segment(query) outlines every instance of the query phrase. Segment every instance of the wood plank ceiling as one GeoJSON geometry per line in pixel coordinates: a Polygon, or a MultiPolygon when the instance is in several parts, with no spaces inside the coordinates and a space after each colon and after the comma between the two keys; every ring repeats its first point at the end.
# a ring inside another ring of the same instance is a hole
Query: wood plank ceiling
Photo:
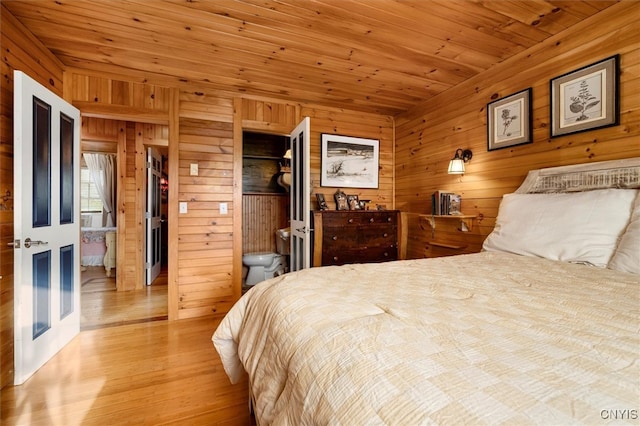
{"type": "Polygon", "coordinates": [[[279,98],[390,115],[395,115],[448,89],[506,59],[554,35],[609,6],[616,1],[516,0],[119,0],[2,0],[3,5],[67,66],[124,74],[138,78],[150,78],[171,86],[184,85],[279,98]]]}

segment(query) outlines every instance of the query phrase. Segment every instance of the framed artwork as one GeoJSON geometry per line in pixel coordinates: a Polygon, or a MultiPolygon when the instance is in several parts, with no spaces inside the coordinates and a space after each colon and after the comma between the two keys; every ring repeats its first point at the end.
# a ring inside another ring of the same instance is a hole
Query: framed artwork
{"type": "Polygon", "coordinates": [[[321,186],[361,188],[378,188],[379,150],[379,140],[343,136],[328,134],[322,134],[321,139],[321,186]]]}
{"type": "Polygon", "coordinates": [[[619,121],[619,100],[618,95],[619,77],[619,54],[557,77],[550,80],[550,115],[551,119],[550,136],[555,137],[610,126],[617,125],[619,121]]]}
{"type": "Polygon", "coordinates": [[[324,194],[318,193],[316,193],[316,199],[318,204],[318,208],[323,211],[326,210],[328,210],[328,206],[326,202],[324,194]]]}
{"type": "Polygon", "coordinates": [[[345,193],[339,189],[335,192],[334,197],[336,204],[336,210],[348,210],[349,208],[347,197],[345,193]]]}
{"type": "Polygon", "coordinates": [[[350,210],[361,210],[360,206],[359,199],[358,195],[347,195],[347,201],[350,210]]]}
{"type": "Polygon", "coordinates": [[[492,102],[487,105],[487,141],[488,151],[524,144],[531,143],[532,139],[531,133],[532,123],[531,100],[532,89],[529,88],[492,102]]]}

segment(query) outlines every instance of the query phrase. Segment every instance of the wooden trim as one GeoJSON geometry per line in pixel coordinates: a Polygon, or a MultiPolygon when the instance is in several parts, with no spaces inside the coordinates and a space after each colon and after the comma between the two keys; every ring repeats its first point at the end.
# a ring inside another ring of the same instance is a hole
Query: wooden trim
{"type": "Polygon", "coordinates": [[[248,120],[244,119],[246,120],[241,120],[242,124],[242,128],[250,130],[264,133],[277,134],[282,134],[289,135],[292,129],[289,124],[281,125],[283,124],[274,123],[252,120],[248,120]]]}
{"type": "Polygon", "coordinates": [[[239,299],[242,293],[242,211],[242,172],[243,160],[242,155],[243,133],[242,106],[242,98],[236,97],[233,101],[233,105],[234,109],[233,114],[233,172],[234,181],[233,198],[233,265],[232,280],[234,301],[239,299]]]}
{"type": "Polygon", "coordinates": [[[397,238],[398,244],[398,259],[403,260],[407,258],[407,247],[408,225],[407,212],[399,212],[398,217],[398,222],[397,226],[398,234],[397,238]]]}
{"type": "Polygon", "coordinates": [[[117,291],[122,291],[126,290],[124,277],[125,277],[124,271],[126,246],[126,227],[122,225],[126,225],[125,192],[126,158],[126,121],[118,121],[119,132],[118,136],[116,161],[118,177],[117,186],[116,205],[118,206],[116,222],[117,228],[117,244],[116,277],[116,287],[117,291]]]}
{"type": "Polygon", "coordinates": [[[116,119],[132,121],[133,116],[136,122],[140,122],[166,125],[169,120],[169,114],[166,112],[143,108],[109,104],[80,101],[73,101],[73,105],[80,110],[84,116],[111,119],[116,119]]]}
{"type": "MultiPolygon", "coordinates": [[[[170,321],[178,319],[179,298],[178,281],[178,209],[179,205],[178,201],[179,185],[169,185],[168,196],[168,254],[168,317],[170,321]]],[[[180,94],[179,89],[171,89],[171,100],[169,109],[168,160],[168,175],[174,182],[178,182],[179,172],[179,126],[180,94]]]]}
{"type": "Polygon", "coordinates": [[[313,261],[312,266],[317,267],[322,266],[322,246],[323,230],[322,213],[319,211],[313,211],[314,220],[313,225],[314,234],[313,257],[313,261]]]}
{"type": "Polygon", "coordinates": [[[145,220],[146,190],[146,152],[144,144],[144,129],[142,123],[136,121],[135,126],[135,171],[136,193],[135,199],[136,221],[135,227],[136,237],[136,265],[138,265],[135,269],[135,289],[142,289],[146,284],[145,276],[146,270],[145,266],[146,258],[145,254],[146,238],[145,220]]]}

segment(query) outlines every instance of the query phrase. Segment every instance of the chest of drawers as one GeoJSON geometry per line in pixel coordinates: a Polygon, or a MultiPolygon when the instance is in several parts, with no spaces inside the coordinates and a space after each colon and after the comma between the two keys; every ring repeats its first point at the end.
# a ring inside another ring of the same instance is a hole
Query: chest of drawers
{"type": "Polygon", "coordinates": [[[351,263],[383,262],[399,259],[399,243],[400,237],[399,212],[395,210],[383,211],[355,211],[314,211],[314,266],[331,265],[339,265],[351,263]]]}

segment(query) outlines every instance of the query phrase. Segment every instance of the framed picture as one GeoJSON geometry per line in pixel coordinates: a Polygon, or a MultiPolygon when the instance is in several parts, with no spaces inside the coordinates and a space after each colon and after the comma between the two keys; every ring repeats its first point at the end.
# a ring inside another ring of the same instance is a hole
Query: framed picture
{"type": "Polygon", "coordinates": [[[348,210],[349,208],[347,197],[345,193],[339,189],[335,192],[334,197],[336,204],[336,210],[348,210]]]}
{"type": "Polygon", "coordinates": [[[321,186],[363,188],[378,188],[379,148],[379,140],[343,136],[328,134],[322,134],[321,139],[321,186]]]}
{"type": "Polygon", "coordinates": [[[325,211],[323,210],[328,210],[328,206],[326,202],[324,194],[318,193],[316,193],[316,198],[318,205],[319,210],[325,211]]]}
{"type": "Polygon", "coordinates": [[[619,121],[619,99],[618,95],[619,77],[619,55],[613,56],[550,80],[550,115],[551,119],[550,136],[555,137],[610,126],[617,125],[619,121]]]}
{"type": "Polygon", "coordinates": [[[359,199],[358,195],[347,195],[347,201],[350,210],[361,210],[360,206],[359,199]]]}
{"type": "Polygon", "coordinates": [[[532,126],[531,99],[532,88],[529,88],[524,90],[487,104],[487,121],[488,151],[499,149],[532,142],[531,130],[532,126]]]}

